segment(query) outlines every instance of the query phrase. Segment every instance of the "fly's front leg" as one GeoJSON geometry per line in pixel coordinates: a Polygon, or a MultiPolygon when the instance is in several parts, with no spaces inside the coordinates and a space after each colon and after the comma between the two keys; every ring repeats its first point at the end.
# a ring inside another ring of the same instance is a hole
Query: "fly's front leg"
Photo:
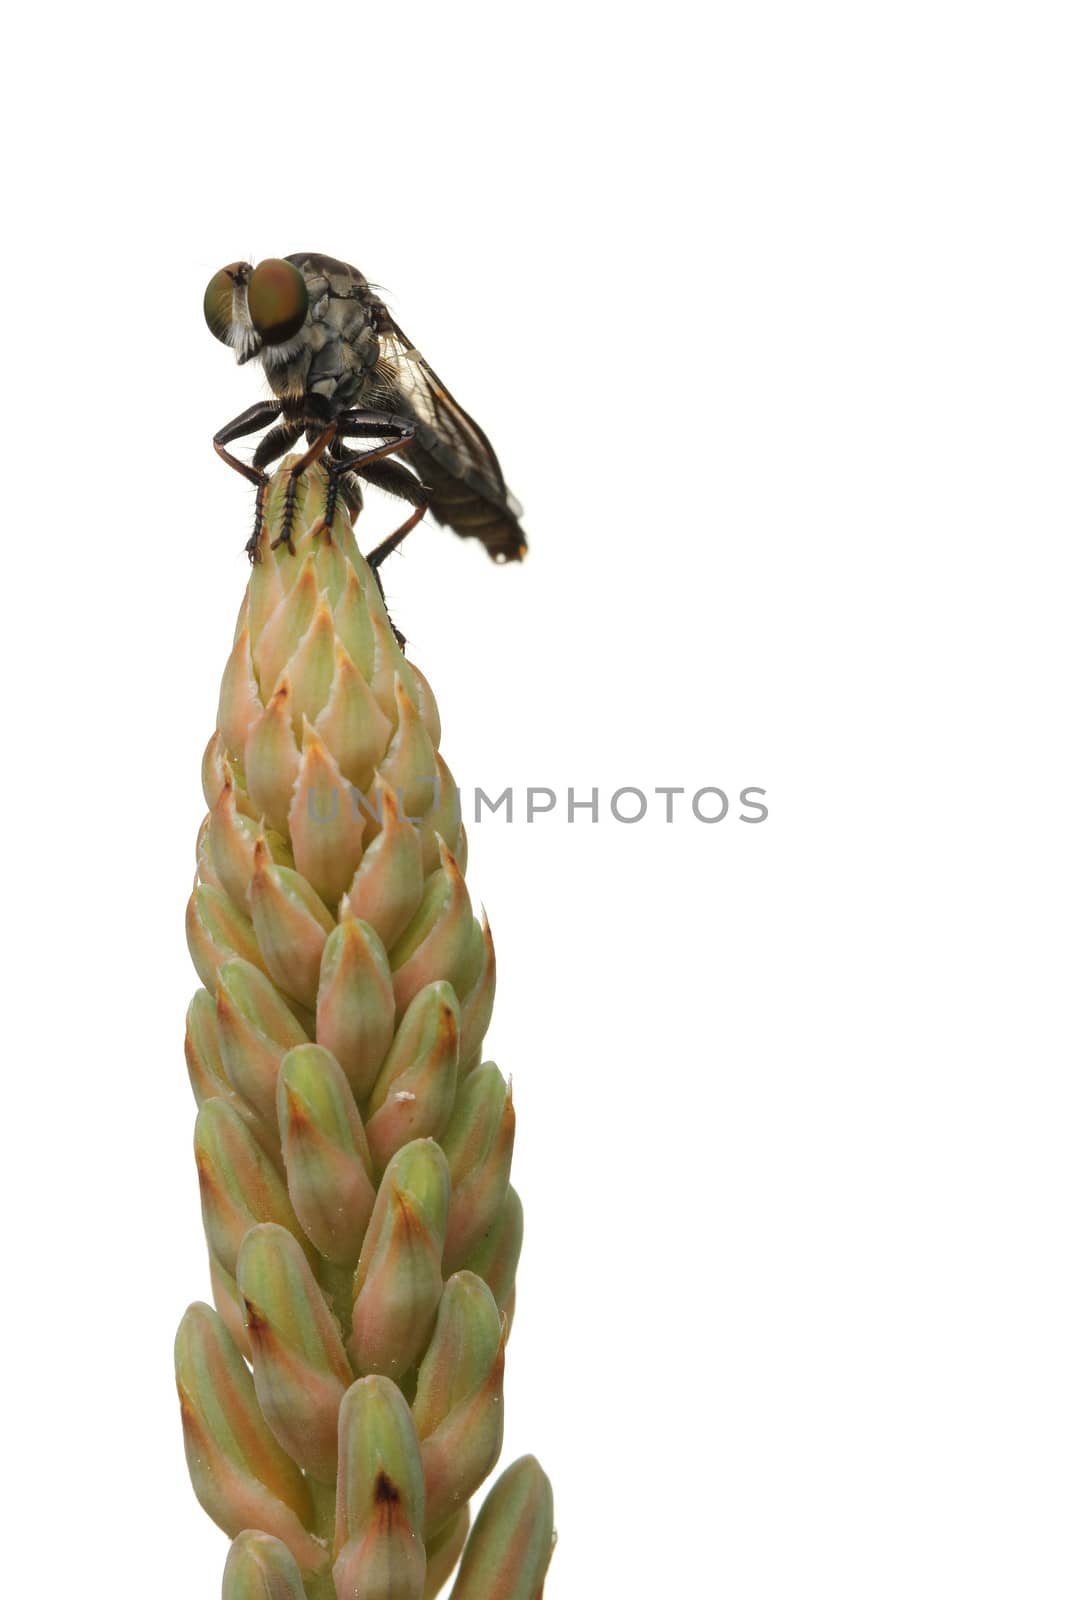
{"type": "Polygon", "coordinates": [[[238,439],[260,431],[277,417],[282,408],[280,400],[258,402],[227,424],[214,435],[213,444],[215,451],[225,463],[257,487],[253,534],[246,548],[251,560],[255,560],[262,523],[263,503],[269,479],[264,467],[283,452],[284,446],[274,454],[267,453],[264,459],[264,449],[279,430],[273,430],[257,449],[252,466],[242,461],[225,447],[238,439]]]}

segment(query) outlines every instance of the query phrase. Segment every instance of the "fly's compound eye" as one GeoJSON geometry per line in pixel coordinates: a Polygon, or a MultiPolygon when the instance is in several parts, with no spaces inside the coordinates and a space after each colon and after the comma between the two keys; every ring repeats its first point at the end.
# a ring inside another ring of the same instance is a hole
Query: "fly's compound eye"
{"type": "Polygon", "coordinates": [[[253,326],[263,343],[268,346],[280,345],[292,338],[302,327],[306,317],[309,303],[306,283],[301,273],[290,263],[281,259],[268,259],[255,267],[248,284],[248,310],[253,326]]]}
{"type": "Polygon", "coordinates": [[[250,269],[246,263],[237,262],[224,267],[212,277],[205,291],[203,306],[205,319],[213,336],[221,342],[229,344],[230,331],[234,321],[234,293],[236,285],[245,283],[250,269]]]}

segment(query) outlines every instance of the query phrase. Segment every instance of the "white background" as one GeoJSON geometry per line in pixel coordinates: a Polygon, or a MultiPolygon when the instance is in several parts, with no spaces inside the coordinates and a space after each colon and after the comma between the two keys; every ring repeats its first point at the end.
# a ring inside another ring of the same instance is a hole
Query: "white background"
{"type": "MultiPolygon", "coordinates": [[[[252,491],[213,457],[210,434],[262,391],[203,328],[203,284],[222,263],[314,248],[352,261],[387,289],[400,322],[491,435],[527,515],[531,557],[512,570],[427,523],[386,570],[391,604],[444,708],[444,752],[463,786],[598,790],[764,786],[768,822],[643,819],[471,825],[470,883],[494,921],[501,981],[489,1048],[513,1079],[520,1124],[515,1169],[528,1224],[508,1382],[506,1460],[533,1449],[554,1479],[559,1540],[547,1597],[690,1595],[729,1600],[1062,1596],[1067,1576],[1066,1084],[1061,1046],[1065,251],[1062,9],[1034,4],[423,6],[35,7],[6,24],[3,500],[5,723],[4,1451],[10,1472],[5,1590],[182,1598],[217,1595],[226,1542],[196,1506],[186,1477],[170,1363],[172,1332],[187,1301],[207,1294],[181,1033],[194,978],[182,933],[201,806],[197,773],[242,586],[252,491]]],[[[364,541],[391,525],[379,501],[364,541]]]]}

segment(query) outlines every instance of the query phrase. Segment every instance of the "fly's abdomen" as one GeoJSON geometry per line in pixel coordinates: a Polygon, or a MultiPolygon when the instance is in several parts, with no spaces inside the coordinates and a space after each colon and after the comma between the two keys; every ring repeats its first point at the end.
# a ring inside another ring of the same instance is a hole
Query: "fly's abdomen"
{"type": "Polygon", "coordinates": [[[411,463],[430,492],[429,510],[436,519],[462,537],[474,537],[484,545],[493,559],[503,562],[523,559],[527,549],[526,540],[517,515],[495,495],[491,497],[462,473],[453,472],[439,459],[446,451],[427,452],[421,441],[408,453],[411,463]]]}

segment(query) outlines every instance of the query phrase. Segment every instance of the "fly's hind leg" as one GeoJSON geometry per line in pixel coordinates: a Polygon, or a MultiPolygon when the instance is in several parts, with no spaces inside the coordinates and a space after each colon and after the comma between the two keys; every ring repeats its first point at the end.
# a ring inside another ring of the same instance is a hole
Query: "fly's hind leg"
{"type": "Polygon", "coordinates": [[[414,437],[415,425],[410,420],[391,414],[356,407],[340,414],[334,423],[335,435],[328,464],[329,480],[324,520],[324,533],[329,537],[338,497],[349,475],[358,474],[394,493],[401,493],[405,498],[414,499],[415,495],[396,486],[404,480],[419,481],[397,464],[385,459],[408,447],[414,437]],[[369,438],[384,438],[385,442],[368,450],[345,453],[343,443],[346,438],[369,438]]]}
{"type": "Polygon", "coordinates": [[[381,584],[378,569],[387,557],[395,551],[407,536],[422,520],[428,509],[428,502],[419,505],[400,527],[373,549],[366,558],[369,566],[374,573],[381,589],[381,584]]]}
{"type": "MultiPolygon", "coordinates": [[[[387,556],[395,550],[424,516],[429,505],[430,493],[416,474],[397,461],[388,459],[410,446],[415,436],[415,422],[398,415],[354,408],[338,417],[337,439],[392,436],[380,445],[369,450],[343,455],[338,451],[330,467],[339,480],[351,474],[359,476],[415,506],[415,510],[396,531],[369,553],[367,559],[385,606],[384,591],[378,569],[387,556]]],[[[402,651],[406,641],[390,617],[390,623],[402,651]]]]}

